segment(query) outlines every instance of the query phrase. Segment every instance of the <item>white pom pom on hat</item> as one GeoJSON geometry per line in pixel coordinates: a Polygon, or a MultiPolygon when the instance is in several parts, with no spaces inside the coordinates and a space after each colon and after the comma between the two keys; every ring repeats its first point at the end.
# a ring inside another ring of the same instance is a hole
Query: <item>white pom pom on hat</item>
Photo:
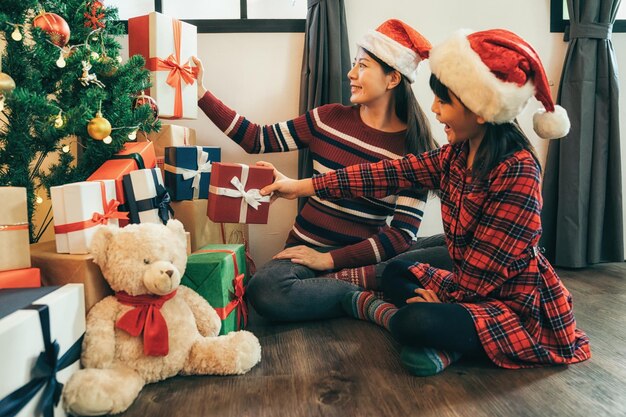
{"type": "Polygon", "coordinates": [[[414,82],[419,64],[422,60],[427,59],[432,45],[426,38],[410,26],[403,22],[397,19],[389,19],[381,24],[377,29],[366,34],[357,44],[408,78],[411,83],[414,82]]]}
{"type": "Polygon", "coordinates": [[[545,106],[533,116],[534,131],[543,139],[554,139],[563,137],[569,132],[570,124],[566,110],[559,106],[555,106],[551,96],[549,85],[541,60],[533,48],[524,40],[512,32],[500,28],[472,33],[466,30],[459,31],[442,43],[433,47],[430,52],[429,60],[432,73],[457,96],[473,112],[482,117],[488,122],[499,124],[513,121],[522,111],[533,95],[545,106]]]}

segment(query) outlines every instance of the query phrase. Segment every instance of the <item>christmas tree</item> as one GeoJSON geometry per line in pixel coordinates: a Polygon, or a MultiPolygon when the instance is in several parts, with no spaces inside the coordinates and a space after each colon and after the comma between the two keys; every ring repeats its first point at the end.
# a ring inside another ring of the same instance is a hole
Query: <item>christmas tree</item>
{"type": "Polygon", "coordinates": [[[104,162],[121,149],[125,142],[135,139],[138,131],[149,132],[159,129],[155,104],[141,92],[149,87],[149,76],[141,56],[134,56],[122,64],[119,53],[121,46],[114,37],[124,32],[122,25],[116,22],[118,10],[104,6],[100,1],[68,0],[41,1],[27,0],[1,0],[0,5],[0,36],[4,37],[5,49],[1,56],[0,77],[0,139],[0,186],[9,185],[27,187],[31,241],[36,242],[51,220],[50,213],[36,231],[32,221],[37,199],[52,186],[84,180],[104,162]],[[46,170],[42,170],[42,161],[55,153],[59,160],[46,170]],[[78,150],[76,158],[69,150],[75,141],[78,150]]]}

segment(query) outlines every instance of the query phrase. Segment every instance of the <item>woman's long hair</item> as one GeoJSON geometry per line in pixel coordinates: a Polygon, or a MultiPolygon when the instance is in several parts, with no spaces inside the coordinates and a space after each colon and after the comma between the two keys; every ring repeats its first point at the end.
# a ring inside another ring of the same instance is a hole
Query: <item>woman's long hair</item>
{"type": "MultiPolygon", "coordinates": [[[[486,131],[484,137],[474,158],[472,169],[473,178],[481,181],[487,179],[491,171],[501,162],[516,152],[524,149],[529,151],[539,166],[540,166],[535,150],[532,144],[519,126],[516,119],[512,122],[498,124],[490,123],[486,123],[486,131]]],[[[451,103],[449,89],[433,74],[430,78],[430,86],[434,94],[445,103],[451,103]]]]}
{"type": "MultiPolygon", "coordinates": [[[[437,148],[438,146],[431,133],[430,124],[416,98],[409,81],[404,75],[401,75],[401,81],[394,90],[395,112],[399,119],[404,122],[407,126],[405,146],[405,153],[417,154],[437,148]]],[[[385,74],[388,74],[396,70],[370,52],[366,50],[365,51],[370,57],[380,64],[385,74]]]]}

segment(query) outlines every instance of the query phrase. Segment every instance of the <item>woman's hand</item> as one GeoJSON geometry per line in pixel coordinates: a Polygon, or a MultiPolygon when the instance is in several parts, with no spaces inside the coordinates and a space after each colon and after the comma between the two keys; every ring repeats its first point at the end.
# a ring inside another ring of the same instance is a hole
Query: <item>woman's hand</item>
{"type": "Polygon", "coordinates": [[[273,259],[289,259],[294,263],[302,265],[314,270],[322,271],[334,268],[334,262],[332,256],[328,253],[322,253],[303,245],[296,246],[285,249],[274,256],[273,259]]]}
{"type": "Polygon", "coordinates": [[[197,96],[198,100],[203,97],[207,90],[204,86],[203,81],[204,70],[202,62],[198,57],[192,56],[191,58],[194,64],[198,69],[197,78],[197,96]]]}
{"type": "Polygon", "coordinates": [[[414,291],[417,295],[415,297],[409,298],[405,301],[408,303],[424,302],[433,303],[441,303],[441,301],[433,290],[423,289],[424,288],[419,288],[414,291]]]}
{"type": "Polygon", "coordinates": [[[276,169],[273,164],[263,161],[259,161],[255,164],[259,166],[264,166],[272,168],[274,171],[274,182],[260,190],[261,195],[268,195],[272,194],[271,201],[273,201],[277,198],[294,199],[299,197],[310,196],[314,194],[314,189],[312,179],[296,180],[287,177],[276,169]]]}

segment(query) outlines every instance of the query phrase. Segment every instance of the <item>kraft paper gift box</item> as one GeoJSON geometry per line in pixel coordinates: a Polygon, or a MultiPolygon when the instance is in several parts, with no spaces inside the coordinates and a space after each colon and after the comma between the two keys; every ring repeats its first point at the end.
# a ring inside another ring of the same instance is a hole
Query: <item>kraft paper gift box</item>
{"type": "Polygon", "coordinates": [[[29,228],[27,206],[27,197],[26,188],[22,187],[0,187],[0,199],[3,203],[0,206],[0,249],[0,271],[27,268],[31,266],[30,260],[29,243],[29,228]]]}
{"type": "Polygon", "coordinates": [[[50,193],[54,218],[54,229],[57,253],[81,254],[88,253],[89,245],[98,225],[109,225],[118,226],[118,219],[127,219],[127,214],[118,211],[119,202],[116,200],[115,181],[111,180],[104,180],[100,181],[87,181],[67,184],[50,188],[50,193]]]}
{"type": "Polygon", "coordinates": [[[191,56],[197,56],[197,30],[195,26],[156,12],[152,12],[148,14],[128,19],[129,56],[142,55],[146,62],[146,67],[151,73],[151,89],[146,93],[157,101],[158,105],[160,118],[180,119],[197,119],[197,68],[191,66],[191,56]]]}
{"type": "Polygon", "coordinates": [[[191,146],[189,147],[165,147],[165,162],[164,166],[165,174],[165,186],[170,191],[172,199],[176,201],[208,198],[210,178],[213,163],[221,161],[221,147],[209,147],[191,146]]]}
{"type": "Polygon", "coordinates": [[[266,224],[268,220],[270,196],[261,196],[259,190],[273,182],[273,169],[268,167],[250,166],[244,164],[222,163],[214,163],[212,169],[211,180],[209,189],[208,208],[208,217],[215,222],[258,224],[266,224]]]}
{"type": "Polygon", "coordinates": [[[173,211],[170,206],[170,197],[163,184],[159,168],[152,168],[133,171],[123,177],[126,206],[129,212],[129,218],[131,223],[159,223],[166,224],[170,218],[173,211]]]}
{"type": "Polygon", "coordinates": [[[237,244],[233,245],[207,245],[188,256],[186,270],[180,284],[191,288],[207,300],[216,311],[222,320],[221,335],[245,328],[247,321],[247,307],[244,298],[246,282],[247,284],[245,250],[244,245],[237,244]]]}
{"type": "Polygon", "coordinates": [[[45,415],[66,416],[61,403],[55,395],[54,385],[57,381],[61,384],[66,383],[70,376],[80,368],[80,358],[82,338],[85,331],[85,315],[83,289],[80,283],[61,287],[48,287],[25,289],[8,289],[0,290],[0,342],[2,349],[0,362],[0,415],[15,415],[19,417],[41,417],[45,415]],[[29,399],[26,391],[32,391],[36,394],[29,399]],[[18,391],[29,383],[31,389],[18,391]],[[13,413],[8,411],[10,402],[13,413]]]}
{"type": "MultiPolygon", "coordinates": [[[[122,204],[121,211],[126,211],[124,206],[125,200],[123,185],[123,176],[135,170],[142,169],[148,169],[156,167],[156,157],[153,144],[150,142],[129,142],[125,144],[123,149],[101,165],[92,175],[87,178],[87,181],[95,181],[112,179],[116,181],[116,199],[122,204]]],[[[124,221],[119,225],[124,225],[128,223],[124,221]]]]}
{"type": "Polygon", "coordinates": [[[0,271],[0,289],[7,288],[32,288],[41,286],[40,272],[39,268],[24,268],[26,269],[21,269],[5,271],[0,271]]]}
{"type": "Polygon", "coordinates": [[[112,295],[113,292],[104,278],[98,265],[94,263],[93,258],[91,254],[78,254],[74,255],[66,254],[60,254],[55,251],[55,241],[49,241],[47,242],[42,242],[31,245],[32,264],[41,270],[41,281],[43,286],[57,286],[75,283],[84,284],[84,290],[86,312],[90,310],[92,306],[107,296],[112,295]]]}
{"type": "Polygon", "coordinates": [[[160,131],[147,134],[140,133],[136,139],[140,142],[152,142],[157,158],[165,156],[165,148],[175,146],[196,146],[196,133],[195,129],[183,126],[168,124],[162,124],[160,131]]]}
{"type": "Polygon", "coordinates": [[[190,249],[192,252],[203,246],[208,244],[231,243],[244,243],[248,235],[248,226],[244,224],[230,223],[213,223],[207,216],[207,200],[185,200],[183,201],[173,201],[171,205],[174,211],[174,218],[182,222],[186,231],[190,233],[190,249]]]}

